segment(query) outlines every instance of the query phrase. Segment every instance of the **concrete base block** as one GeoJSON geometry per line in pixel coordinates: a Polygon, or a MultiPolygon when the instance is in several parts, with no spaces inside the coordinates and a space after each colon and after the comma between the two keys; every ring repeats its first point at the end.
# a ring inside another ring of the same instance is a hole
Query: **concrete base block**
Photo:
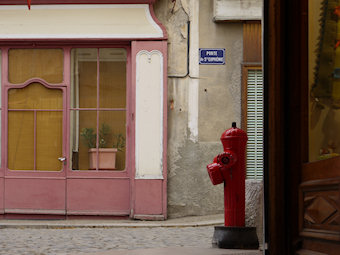
{"type": "Polygon", "coordinates": [[[257,236],[255,227],[231,227],[219,226],[215,226],[214,236],[213,237],[212,246],[215,247],[227,249],[259,249],[259,244],[257,236]]]}

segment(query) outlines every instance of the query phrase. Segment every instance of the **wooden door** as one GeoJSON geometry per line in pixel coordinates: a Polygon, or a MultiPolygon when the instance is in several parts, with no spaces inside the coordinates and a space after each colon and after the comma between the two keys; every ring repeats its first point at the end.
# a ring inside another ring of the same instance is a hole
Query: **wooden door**
{"type": "Polygon", "coordinates": [[[299,202],[300,208],[300,234],[303,239],[302,249],[300,250],[298,254],[310,254],[311,251],[320,252],[320,254],[339,254],[340,248],[340,162],[340,157],[337,157],[304,164],[302,168],[302,182],[300,186],[300,198],[299,202]]]}
{"type": "Polygon", "coordinates": [[[303,164],[301,168],[301,177],[299,203],[300,212],[299,219],[300,235],[303,239],[302,250],[298,253],[303,254],[312,251],[319,252],[323,254],[339,254],[340,250],[340,138],[338,134],[340,129],[339,91],[340,79],[337,73],[340,69],[340,49],[337,45],[337,41],[340,40],[340,14],[336,14],[340,5],[339,1],[314,0],[308,2],[308,60],[308,89],[306,95],[309,104],[308,113],[308,124],[306,130],[308,134],[308,152],[308,162],[303,164]]]}
{"type": "MultiPolygon", "coordinates": [[[[340,112],[336,99],[337,83],[337,62],[331,56],[330,68],[322,71],[325,75],[322,82],[328,84],[324,95],[317,95],[315,87],[316,67],[321,64],[317,59],[319,52],[314,52],[320,48],[311,45],[311,34],[310,28],[314,28],[314,38],[319,38],[320,26],[318,22],[322,19],[319,12],[324,9],[325,4],[334,1],[282,0],[270,0],[264,2],[264,36],[265,133],[265,170],[266,214],[266,240],[268,247],[266,254],[282,255],[287,254],[339,254],[340,248],[339,208],[340,200],[339,194],[340,158],[334,153],[339,153],[339,122],[337,116],[340,112]],[[311,9],[311,3],[320,5],[311,9]]],[[[335,9],[337,5],[333,6],[329,13],[332,19],[338,21],[335,9]]],[[[329,53],[333,54],[338,38],[333,38],[329,53]]],[[[337,25],[333,25],[333,30],[339,30],[337,25]]]]}

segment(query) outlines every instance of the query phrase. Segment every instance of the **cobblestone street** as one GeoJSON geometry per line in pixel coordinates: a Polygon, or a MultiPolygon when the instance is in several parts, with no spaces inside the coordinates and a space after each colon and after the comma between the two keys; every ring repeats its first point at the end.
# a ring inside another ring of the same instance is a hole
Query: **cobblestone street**
{"type": "Polygon", "coordinates": [[[30,255],[65,254],[82,252],[89,253],[102,252],[115,249],[134,249],[164,247],[193,247],[210,248],[214,230],[214,226],[206,226],[202,227],[172,227],[168,228],[164,227],[150,228],[87,228],[65,229],[33,229],[27,228],[23,229],[17,228],[0,229],[0,254],[13,254],[18,255],[25,254],[30,255]]]}

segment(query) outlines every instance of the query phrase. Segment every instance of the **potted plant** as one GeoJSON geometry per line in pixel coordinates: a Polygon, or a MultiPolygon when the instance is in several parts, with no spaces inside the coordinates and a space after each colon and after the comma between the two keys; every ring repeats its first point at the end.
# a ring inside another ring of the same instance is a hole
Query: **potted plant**
{"type": "Polygon", "coordinates": [[[80,133],[84,141],[89,149],[88,151],[89,155],[89,169],[94,171],[97,167],[97,158],[98,160],[98,170],[116,170],[116,155],[118,151],[122,151],[125,146],[125,137],[121,134],[113,134],[109,125],[103,123],[99,130],[99,136],[98,140],[99,144],[99,149],[96,148],[97,139],[97,135],[93,128],[83,128],[80,133]],[[112,147],[108,147],[110,142],[114,145],[112,147]],[[98,150],[98,156],[96,155],[98,150]]]}

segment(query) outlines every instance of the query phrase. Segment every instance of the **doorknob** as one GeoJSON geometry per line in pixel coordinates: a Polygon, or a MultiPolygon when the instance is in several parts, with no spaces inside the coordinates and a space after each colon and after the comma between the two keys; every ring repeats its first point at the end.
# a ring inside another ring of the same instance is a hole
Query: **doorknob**
{"type": "Polygon", "coordinates": [[[66,165],[66,157],[60,157],[57,159],[61,162],[64,162],[64,165],[66,165]]]}

